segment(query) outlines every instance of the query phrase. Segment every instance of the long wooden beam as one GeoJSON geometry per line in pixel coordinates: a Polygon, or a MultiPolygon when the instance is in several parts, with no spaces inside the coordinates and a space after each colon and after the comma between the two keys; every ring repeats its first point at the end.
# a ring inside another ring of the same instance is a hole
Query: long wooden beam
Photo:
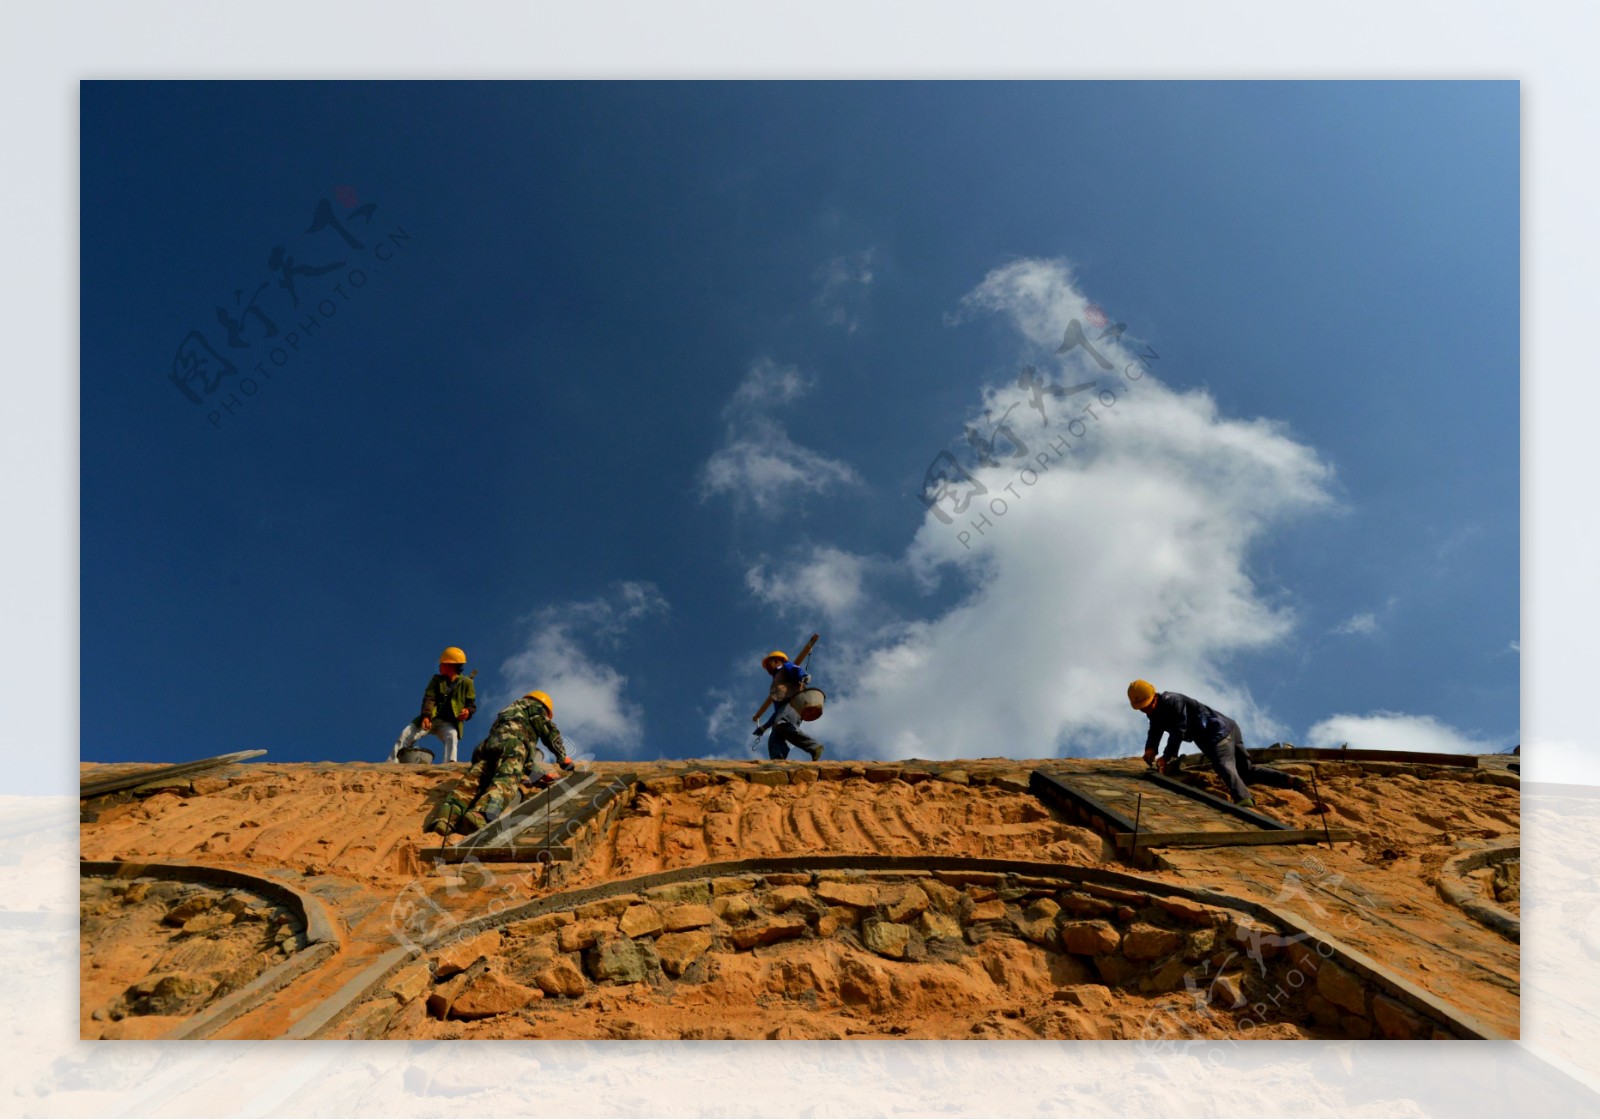
{"type": "Polygon", "coordinates": [[[476,849],[507,844],[519,833],[537,823],[539,817],[547,808],[551,809],[576,795],[599,777],[592,770],[565,775],[562,779],[525,800],[510,812],[470,835],[455,847],[461,849],[476,849]]]}
{"type": "Polygon", "coordinates": [[[532,864],[570,862],[573,857],[572,849],[565,845],[554,845],[547,847],[535,844],[521,845],[499,845],[474,848],[457,847],[425,849],[418,853],[419,859],[435,863],[492,862],[506,862],[532,864]]]}
{"type": "Polygon", "coordinates": [[[1469,768],[1480,768],[1479,757],[1472,755],[1375,749],[1320,748],[1299,747],[1291,744],[1276,744],[1268,747],[1251,750],[1251,758],[1266,761],[1334,761],[1361,762],[1368,761],[1401,762],[1469,768]]]}
{"type": "Polygon", "coordinates": [[[1261,829],[1285,830],[1291,826],[1267,815],[1234,803],[1155,771],[1147,771],[1142,774],[1143,779],[1154,783],[1164,789],[1202,803],[1250,823],[1261,829]]]}
{"type": "MultiPolygon", "coordinates": [[[[1332,829],[1325,835],[1322,829],[1279,829],[1179,832],[1166,833],[1142,831],[1137,835],[1137,848],[1176,847],[1195,848],[1284,844],[1319,843],[1327,839],[1333,842],[1349,842],[1356,839],[1356,833],[1346,829],[1332,829]]],[[[1120,848],[1133,848],[1135,834],[1128,831],[1115,834],[1115,843],[1120,848]]]]}
{"type": "Polygon", "coordinates": [[[124,790],[132,789],[156,782],[191,776],[202,772],[265,755],[267,750],[257,749],[232,753],[103,779],[80,786],[80,799],[86,799],[124,790]]]}
{"type": "MultiPolygon", "coordinates": [[[[573,848],[566,842],[551,844],[549,834],[543,838],[544,842],[518,843],[543,817],[543,805],[536,800],[524,804],[530,811],[499,833],[485,836],[493,826],[480,831],[459,845],[419,851],[419,858],[439,863],[452,863],[464,861],[538,863],[570,862],[576,857],[573,848]]],[[[604,809],[618,796],[633,787],[634,775],[630,773],[616,775],[602,785],[596,772],[590,771],[564,789],[559,784],[542,792],[560,795],[550,800],[552,831],[570,838],[586,822],[604,809]]],[[[501,821],[511,821],[510,815],[501,821]]]]}

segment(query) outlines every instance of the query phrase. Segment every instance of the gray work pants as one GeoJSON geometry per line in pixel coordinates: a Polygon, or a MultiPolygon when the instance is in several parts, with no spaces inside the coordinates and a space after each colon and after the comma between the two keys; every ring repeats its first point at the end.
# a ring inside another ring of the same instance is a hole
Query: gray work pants
{"type": "Polygon", "coordinates": [[[1243,801],[1250,796],[1248,786],[1257,783],[1283,788],[1293,788],[1294,781],[1290,775],[1267,766],[1252,763],[1243,745],[1239,729],[1236,724],[1220,741],[1208,749],[1202,746],[1202,751],[1229,790],[1235,802],[1243,801]]]}
{"type": "Polygon", "coordinates": [[[769,758],[776,760],[788,759],[791,746],[803,750],[815,760],[820,756],[823,745],[802,730],[798,713],[787,708],[779,714],[772,727],[768,744],[769,758]]]}
{"type": "Polygon", "coordinates": [[[404,728],[392,749],[388,761],[396,762],[401,751],[411,746],[420,738],[426,735],[431,735],[441,741],[445,748],[445,762],[452,763],[457,762],[457,746],[459,739],[459,733],[456,725],[446,720],[435,718],[429,731],[423,732],[419,720],[414,720],[404,728]]]}

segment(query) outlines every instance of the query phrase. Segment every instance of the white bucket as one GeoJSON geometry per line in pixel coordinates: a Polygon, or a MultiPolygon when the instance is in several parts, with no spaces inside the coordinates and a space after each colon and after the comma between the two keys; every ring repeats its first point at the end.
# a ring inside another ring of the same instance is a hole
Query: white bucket
{"type": "Polygon", "coordinates": [[[798,712],[802,721],[807,722],[816,720],[823,714],[825,699],[825,695],[822,690],[815,688],[807,688],[798,693],[790,702],[790,706],[798,712]]]}

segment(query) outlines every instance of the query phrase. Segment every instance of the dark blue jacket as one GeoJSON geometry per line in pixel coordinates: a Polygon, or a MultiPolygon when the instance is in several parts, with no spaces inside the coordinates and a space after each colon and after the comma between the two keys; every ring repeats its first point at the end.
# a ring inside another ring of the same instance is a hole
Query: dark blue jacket
{"type": "Polygon", "coordinates": [[[1164,733],[1169,737],[1163,757],[1169,759],[1176,757],[1183,742],[1193,742],[1205,753],[1210,754],[1216,744],[1229,734],[1239,732],[1236,722],[1192,698],[1176,692],[1162,692],[1157,694],[1155,705],[1145,713],[1150,722],[1145,748],[1147,752],[1157,748],[1164,733]]]}
{"type": "MultiPolygon", "coordinates": [[[[793,662],[785,661],[773,675],[774,685],[783,684],[793,686],[790,695],[795,695],[809,680],[809,676],[803,668],[793,662]]],[[[771,716],[763,727],[770,728],[788,704],[787,700],[774,702],[771,716]]]]}

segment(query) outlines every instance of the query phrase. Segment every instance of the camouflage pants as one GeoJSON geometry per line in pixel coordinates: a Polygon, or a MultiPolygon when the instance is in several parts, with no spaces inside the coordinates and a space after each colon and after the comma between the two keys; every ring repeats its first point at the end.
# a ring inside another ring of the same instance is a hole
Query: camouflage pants
{"type": "Polygon", "coordinates": [[[497,819],[521,801],[520,786],[528,764],[528,748],[519,742],[496,746],[492,740],[482,749],[480,757],[445,800],[431,812],[423,828],[446,837],[453,833],[470,834],[497,819]]]}

